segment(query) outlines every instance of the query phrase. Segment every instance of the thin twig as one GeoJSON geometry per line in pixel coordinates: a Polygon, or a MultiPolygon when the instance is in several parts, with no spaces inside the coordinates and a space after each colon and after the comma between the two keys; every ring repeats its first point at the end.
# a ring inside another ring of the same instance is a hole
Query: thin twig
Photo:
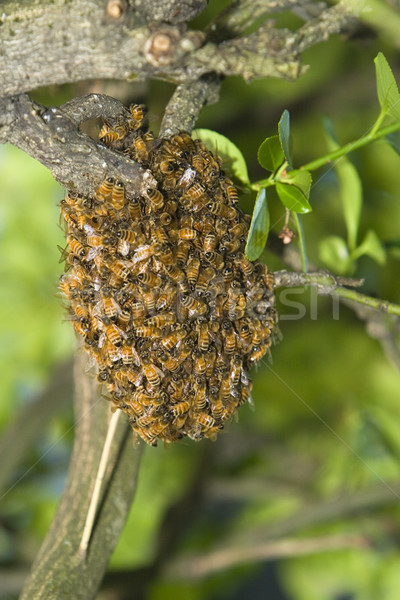
{"type": "Polygon", "coordinates": [[[165,566],[164,576],[173,578],[190,579],[209,576],[216,572],[228,569],[243,564],[317,553],[326,552],[348,548],[365,548],[370,544],[365,536],[354,534],[341,534],[335,535],[301,539],[285,539],[253,544],[248,546],[232,547],[219,550],[203,555],[198,555],[187,558],[174,560],[165,566]]]}
{"type": "Polygon", "coordinates": [[[109,425],[97,473],[85,524],[78,552],[81,559],[85,558],[90,539],[92,532],[97,510],[99,504],[102,484],[104,479],[106,470],[110,455],[111,449],[111,445],[113,441],[121,412],[117,409],[112,415],[109,425]]]}

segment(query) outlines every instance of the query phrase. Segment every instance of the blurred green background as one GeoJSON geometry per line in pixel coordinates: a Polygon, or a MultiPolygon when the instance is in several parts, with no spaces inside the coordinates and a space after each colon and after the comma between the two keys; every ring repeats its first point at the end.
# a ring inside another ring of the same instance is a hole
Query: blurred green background
{"type": "MultiPolygon", "coordinates": [[[[400,594],[400,461],[399,324],[386,317],[368,328],[349,307],[341,305],[338,319],[333,318],[332,301],[306,291],[286,296],[305,305],[304,317],[290,320],[293,310],[279,300],[281,340],[273,349],[273,365],[266,360],[253,374],[255,411],[249,404],[241,409],[238,422],[230,423],[216,443],[185,441],[168,448],[146,448],[137,493],[128,522],[109,566],[114,575],[139,572],[153,561],[160,544],[160,531],[174,541],[157,576],[144,586],[143,598],[154,600],[169,597],[192,600],[253,597],[286,600],[395,600],[400,594]],[[205,576],[196,579],[190,570],[178,571],[183,560],[198,554],[210,557],[205,576]],[[240,549],[238,562],[214,572],[218,551],[225,556],[231,547],[240,549]],[[254,557],[266,542],[272,544],[270,559],[254,557]],[[277,544],[281,540],[290,540],[288,555],[277,544]],[[311,540],[317,540],[314,550],[307,550],[311,540]]],[[[68,364],[76,343],[56,286],[63,269],[57,247],[65,245],[57,204],[64,193],[44,167],[8,144],[0,149],[0,425],[5,437],[17,415],[39,402],[54,383],[54,370],[68,364]]],[[[302,60],[310,69],[297,83],[269,80],[247,84],[235,77],[223,81],[219,103],[203,109],[197,126],[216,130],[234,141],[245,155],[252,181],[266,176],[256,160],[257,148],[266,136],[274,135],[283,109],[290,110],[296,167],[327,152],[322,123],[323,115],[331,118],[341,145],[366,133],[378,115],[373,58],[382,50],[400,82],[400,56],[382,35],[363,27],[350,41],[336,36],[306,52],[302,60]]],[[[63,391],[52,386],[53,418],[43,415],[44,425],[0,490],[0,599],[13,600],[48,528],[63,487],[73,439],[72,399],[59,401],[63,391]]],[[[364,292],[400,304],[400,156],[382,140],[349,156],[361,176],[364,199],[359,238],[372,227],[387,250],[385,265],[365,256],[358,261],[353,276],[365,278],[364,292]]],[[[326,267],[319,258],[319,245],[329,235],[346,236],[336,172],[331,169],[316,175],[310,201],[314,211],[302,219],[310,261],[318,268],[326,267]]],[[[130,84],[96,81],[35,91],[31,96],[47,105],[59,104],[70,98],[97,90],[128,102],[148,103],[152,128],[156,131],[173,88],[167,83],[130,84]]],[[[271,223],[276,234],[283,227],[285,213],[277,199],[270,197],[271,223]]],[[[273,270],[287,268],[280,258],[268,248],[262,257],[273,270]]],[[[112,575],[99,599],[137,596],[112,596],[112,575]]],[[[254,196],[242,194],[242,208],[251,212],[254,196]]],[[[282,23],[298,25],[293,15],[282,15],[282,23]]],[[[4,447],[0,462],[7,462],[13,450],[4,447]]]]}

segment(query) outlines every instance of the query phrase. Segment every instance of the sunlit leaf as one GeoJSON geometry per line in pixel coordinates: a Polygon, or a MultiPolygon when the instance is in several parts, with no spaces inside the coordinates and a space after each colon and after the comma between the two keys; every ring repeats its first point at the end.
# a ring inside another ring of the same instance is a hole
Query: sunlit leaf
{"type": "Polygon", "coordinates": [[[347,273],[351,265],[351,261],[345,240],[337,236],[330,236],[321,241],[319,245],[319,256],[322,262],[330,268],[334,272],[342,274],[347,273]]]}
{"type": "Polygon", "coordinates": [[[375,232],[372,230],[368,230],[365,235],[364,239],[362,242],[351,254],[353,261],[363,255],[367,255],[374,259],[378,264],[383,265],[386,263],[386,251],[382,243],[375,232]]]}
{"type": "Polygon", "coordinates": [[[322,240],[319,245],[319,255],[322,262],[331,270],[339,274],[346,274],[351,269],[352,263],[345,240],[337,236],[331,236],[322,240]]]}
{"type": "Polygon", "coordinates": [[[382,111],[389,114],[400,121],[400,95],[395,78],[389,65],[384,55],[380,51],[374,60],[376,71],[377,88],[378,98],[382,111]]]}
{"type": "Polygon", "coordinates": [[[290,116],[288,110],[284,110],[284,111],[278,124],[278,128],[280,143],[285,157],[290,167],[293,168],[293,165],[291,153],[291,147],[290,124],[290,116]]]}
{"type": "Polygon", "coordinates": [[[282,164],[284,162],[285,158],[278,135],[266,138],[258,148],[257,157],[258,161],[263,168],[269,171],[273,172],[277,170],[282,164]]]}
{"type": "Polygon", "coordinates": [[[226,137],[214,131],[206,129],[194,129],[192,135],[193,139],[200,138],[211,151],[222,159],[225,169],[230,172],[233,176],[244,184],[249,184],[249,179],[246,161],[242,153],[234,143],[226,137]]]}
{"type": "Polygon", "coordinates": [[[308,199],[309,197],[312,180],[310,172],[306,170],[292,170],[287,173],[285,181],[291,184],[300,189],[304,196],[308,199]]]}
{"type": "Polygon", "coordinates": [[[261,254],[264,249],[268,237],[269,227],[269,213],[267,203],[265,187],[259,193],[256,200],[246,246],[245,250],[245,254],[249,260],[256,260],[261,254]]]}
{"type": "MultiPolygon", "coordinates": [[[[358,230],[363,201],[362,184],[358,172],[350,160],[345,155],[334,162],[334,167],[339,180],[343,214],[347,230],[348,242],[349,249],[352,250],[356,247],[358,230]]],[[[330,151],[336,150],[339,146],[334,137],[334,133],[332,124],[330,120],[325,117],[324,125],[328,147],[330,151]]]]}
{"type": "Polygon", "coordinates": [[[276,190],[281,201],[283,205],[291,211],[302,214],[310,212],[312,209],[306,197],[300,189],[294,185],[283,183],[276,183],[276,190]]]}

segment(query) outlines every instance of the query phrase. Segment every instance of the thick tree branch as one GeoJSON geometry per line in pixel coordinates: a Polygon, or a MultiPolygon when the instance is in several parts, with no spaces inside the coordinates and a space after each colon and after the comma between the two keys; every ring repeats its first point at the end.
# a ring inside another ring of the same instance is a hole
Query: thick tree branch
{"type": "MultiPolygon", "coordinates": [[[[208,40],[204,32],[187,30],[185,24],[204,6],[202,1],[167,3],[164,7],[161,1],[148,2],[145,14],[140,12],[145,3],[139,0],[131,5],[121,0],[122,9],[114,18],[107,8],[108,4],[94,0],[58,0],[54,2],[38,2],[22,6],[13,0],[2,3],[0,36],[2,59],[0,66],[0,96],[18,94],[45,85],[79,81],[94,78],[105,79],[109,78],[135,81],[158,77],[178,84],[197,80],[212,71],[222,76],[239,75],[247,80],[270,76],[295,80],[303,71],[300,62],[301,51],[345,28],[355,18],[344,2],[322,13],[298,32],[272,28],[272,23],[262,25],[257,32],[218,43],[208,40]],[[152,17],[152,24],[146,21],[152,17]]],[[[213,38],[218,38],[219,31],[212,31],[213,38]]],[[[226,23],[222,22],[220,31],[225,31],[226,23]]]]}
{"type": "Polygon", "coordinates": [[[136,482],[140,461],[141,450],[134,447],[130,427],[126,419],[121,419],[113,444],[105,479],[106,485],[86,559],[81,561],[78,556],[78,549],[108,425],[110,407],[104,399],[99,398],[97,381],[82,374],[86,368],[87,357],[79,354],[75,368],[76,392],[76,435],[68,479],[56,516],[34,564],[33,571],[24,588],[21,600],[65,598],[88,600],[94,598],[109,560],[126,520],[136,488],[136,482]]]}
{"type": "MultiPolygon", "coordinates": [[[[64,107],[46,109],[43,105],[33,102],[27,95],[23,94],[17,97],[0,99],[0,142],[9,142],[20,148],[51,170],[55,179],[65,187],[78,189],[83,193],[91,193],[98,184],[104,179],[105,175],[118,176],[123,179],[128,193],[139,193],[143,182],[144,172],[137,163],[119,153],[107,148],[78,130],[78,124],[85,120],[103,115],[107,117],[124,110],[122,105],[114,99],[99,95],[93,95],[83,99],[76,99],[67,103],[64,107]]],[[[151,176],[148,172],[145,179],[147,185],[151,176]]]]}

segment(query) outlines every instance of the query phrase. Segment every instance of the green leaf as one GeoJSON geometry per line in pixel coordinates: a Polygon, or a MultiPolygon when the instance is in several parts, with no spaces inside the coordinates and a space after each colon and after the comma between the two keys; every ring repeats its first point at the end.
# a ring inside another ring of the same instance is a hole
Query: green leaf
{"type": "Polygon", "coordinates": [[[284,163],[285,158],[278,135],[266,138],[258,148],[257,157],[259,164],[265,169],[269,171],[274,172],[284,163]]]}
{"type": "Polygon", "coordinates": [[[374,60],[376,69],[377,89],[378,97],[382,112],[386,113],[398,120],[400,120],[400,94],[394,77],[391,69],[384,55],[380,51],[374,60]]]}
{"type": "Polygon", "coordinates": [[[367,255],[374,259],[378,264],[383,265],[386,263],[386,251],[384,247],[376,233],[372,230],[368,230],[365,235],[364,239],[360,245],[351,253],[351,257],[354,261],[363,255],[367,255]]]}
{"type": "Polygon", "coordinates": [[[298,170],[294,170],[287,172],[282,180],[283,183],[287,183],[293,185],[301,190],[307,200],[309,197],[312,180],[310,172],[306,170],[298,170]]]}
{"type": "Polygon", "coordinates": [[[391,133],[386,136],[386,140],[395,151],[398,154],[400,154],[400,130],[391,133]]]}
{"type": "Polygon", "coordinates": [[[312,209],[306,197],[300,189],[296,186],[284,183],[276,183],[276,190],[281,201],[283,205],[291,211],[302,214],[310,212],[312,209]]]}
{"type": "Polygon", "coordinates": [[[256,260],[261,254],[264,249],[268,237],[269,227],[269,213],[267,203],[265,187],[263,188],[257,196],[254,209],[246,246],[245,249],[245,255],[250,260],[256,260]]]}
{"type": "Polygon", "coordinates": [[[278,128],[280,143],[285,157],[288,163],[290,168],[293,169],[293,165],[291,153],[291,147],[290,124],[290,116],[288,110],[284,110],[284,111],[278,124],[278,128]]]}
{"type": "Polygon", "coordinates": [[[213,153],[221,158],[224,164],[224,168],[232,174],[237,179],[247,186],[250,182],[246,162],[242,153],[236,145],[226,137],[214,131],[206,129],[194,129],[192,135],[193,139],[200,138],[203,142],[213,153]]]}
{"type": "Polygon", "coordinates": [[[319,245],[319,256],[322,262],[330,268],[334,272],[341,274],[347,274],[351,269],[352,265],[352,261],[349,255],[347,245],[344,239],[336,236],[330,236],[321,241],[319,245]]]}
{"type": "MultiPolygon", "coordinates": [[[[363,200],[362,186],[360,178],[356,169],[350,160],[345,155],[334,162],[334,167],[337,174],[340,186],[340,192],[343,214],[347,231],[347,241],[351,252],[356,246],[359,223],[363,200]]],[[[333,125],[329,119],[324,119],[324,126],[326,134],[327,144],[330,151],[336,150],[339,146],[334,137],[333,125]]]]}

